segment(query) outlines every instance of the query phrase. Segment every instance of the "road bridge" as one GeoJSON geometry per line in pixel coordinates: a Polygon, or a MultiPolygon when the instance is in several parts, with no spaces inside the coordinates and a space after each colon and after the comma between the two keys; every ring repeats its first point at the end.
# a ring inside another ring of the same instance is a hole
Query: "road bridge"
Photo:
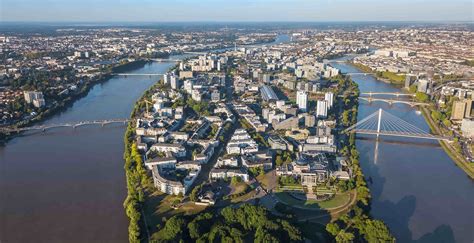
{"type": "Polygon", "coordinates": [[[180,62],[183,60],[177,59],[172,59],[156,58],[150,58],[149,60],[156,62],[164,63],[169,62],[173,63],[180,62]]]}
{"type": "Polygon", "coordinates": [[[401,96],[410,96],[414,97],[417,95],[415,94],[406,93],[394,92],[374,92],[368,91],[370,92],[363,92],[359,94],[361,95],[365,95],[372,96],[377,95],[394,96],[398,97],[401,96]]]}
{"type": "Polygon", "coordinates": [[[112,75],[121,76],[162,76],[165,74],[159,73],[115,73],[112,75]]]}
{"type": "Polygon", "coordinates": [[[376,101],[389,103],[391,105],[397,103],[409,105],[413,107],[416,106],[428,106],[431,104],[427,103],[417,102],[404,100],[386,99],[381,98],[377,98],[360,96],[359,98],[360,100],[364,100],[370,103],[372,102],[376,102],[376,101]]]}

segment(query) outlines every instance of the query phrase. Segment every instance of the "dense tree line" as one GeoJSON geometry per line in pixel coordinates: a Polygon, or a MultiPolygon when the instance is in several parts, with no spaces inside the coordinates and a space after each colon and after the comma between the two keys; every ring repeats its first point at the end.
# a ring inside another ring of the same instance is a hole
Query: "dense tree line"
{"type": "Polygon", "coordinates": [[[143,110],[142,100],[148,98],[152,95],[152,91],[158,87],[155,85],[143,93],[144,94],[138,103],[137,102],[131,114],[131,121],[128,125],[125,133],[124,140],[125,147],[124,152],[124,157],[125,163],[124,167],[125,171],[127,187],[127,196],[123,204],[126,214],[130,220],[128,229],[129,233],[129,242],[133,243],[137,243],[142,240],[141,227],[143,227],[141,220],[143,216],[141,212],[142,212],[143,203],[145,202],[147,190],[148,191],[152,190],[153,184],[151,177],[147,174],[142,157],[134,141],[135,135],[134,127],[135,127],[134,120],[139,113],[143,110]]]}
{"type": "MultiPolygon", "coordinates": [[[[340,152],[349,158],[349,166],[351,166],[354,178],[344,184],[338,185],[338,188],[343,190],[352,189],[355,182],[356,196],[356,202],[349,212],[342,216],[334,222],[327,224],[326,229],[334,238],[336,242],[394,242],[394,239],[386,225],[382,221],[372,219],[370,215],[370,191],[366,183],[359,161],[359,154],[355,145],[355,134],[350,134],[342,141],[343,147],[340,152]]],[[[357,97],[360,92],[356,83],[348,77],[343,78],[338,78],[339,84],[339,93],[343,93],[343,111],[342,118],[344,126],[350,126],[357,122],[358,101],[357,97]]]]}
{"type": "Polygon", "coordinates": [[[303,241],[303,237],[299,229],[291,225],[287,220],[271,215],[265,208],[248,204],[236,208],[230,206],[223,209],[218,213],[205,212],[191,216],[184,216],[176,215],[166,220],[161,230],[152,236],[151,242],[299,242],[303,241]]]}

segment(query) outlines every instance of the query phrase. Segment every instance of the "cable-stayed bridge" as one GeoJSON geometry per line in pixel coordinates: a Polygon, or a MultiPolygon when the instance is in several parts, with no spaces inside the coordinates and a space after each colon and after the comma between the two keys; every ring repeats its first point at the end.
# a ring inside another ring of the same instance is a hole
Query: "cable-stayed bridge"
{"type": "Polygon", "coordinates": [[[381,109],[370,115],[344,130],[343,133],[349,133],[366,134],[380,136],[387,136],[404,137],[425,139],[438,140],[452,140],[452,137],[447,137],[434,135],[429,132],[417,127],[414,125],[381,109]]]}
{"type": "Polygon", "coordinates": [[[0,128],[0,131],[5,132],[18,132],[27,131],[38,130],[45,131],[49,129],[63,127],[69,127],[76,128],[81,126],[92,125],[99,125],[104,126],[108,124],[119,123],[125,124],[130,120],[128,119],[107,119],[103,120],[89,120],[85,121],[69,122],[63,123],[49,124],[33,126],[17,128],[0,128]]]}

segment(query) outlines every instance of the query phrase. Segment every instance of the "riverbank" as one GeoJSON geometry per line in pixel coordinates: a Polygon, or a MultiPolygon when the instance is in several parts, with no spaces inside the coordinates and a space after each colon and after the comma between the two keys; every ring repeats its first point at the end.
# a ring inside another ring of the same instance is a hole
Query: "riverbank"
{"type": "MultiPolygon", "coordinates": [[[[104,83],[110,80],[113,76],[113,72],[123,72],[135,70],[141,68],[149,62],[148,60],[137,60],[125,63],[112,67],[110,67],[108,71],[95,79],[87,82],[82,85],[78,91],[67,97],[63,100],[59,102],[54,102],[52,106],[45,110],[41,112],[36,116],[29,120],[24,121],[20,121],[12,125],[4,127],[5,128],[27,127],[44,121],[66,110],[71,107],[78,100],[86,96],[92,88],[96,85],[104,83]]],[[[22,133],[23,132],[0,132],[0,146],[3,146],[9,141],[22,133]]]]}
{"type": "MultiPolygon", "coordinates": [[[[357,235],[369,242],[394,242],[395,240],[387,226],[383,221],[375,219],[371,216],[371,200],[372,196],[360,164],[360,153],[356,146],[356,137],[354,133],[347,134],[341,133],[336,140],[340,141],[339,148],[340,153],[347,158],[347,166],[351,168],[353,177],[348,184],[355,187],[355,198],[353,202],[352,199],[349,207],[343,209],[341,213],[348,211],[345,215],[341,215],[334,221],[326,225],[326,230],[337,240],[343,235],[350,234],[353,239],[357,235]]],[[[336,80],[339,85],[336,97],[337,110],[336,121],[341,131],[357,123],[359,108],[359,104],[358,99],[360,92],[358,85],[348,76],[341,76],[336,80]]]]}
{"type": "MultiPolygon", "coordinates": [[[[471,179],[474,179],[474,166],[471,165],[470,162],[466,161],[463,156],[458,153],[448,142],[444,141],[439,141],[439,142],[441,146],[444,150],[450,157],[458,167],[462,169],[471,179]]],[[[425,120],[429,126],[432,132],[439,135],[443,135],[440,130],[439,126],[434,122],[430,115],[429,111],[424,107],[420,109],[422,110],[421,111],[425,120]]]]}
{"type": "Polygon", "coordinates": [[[395,73],[389,72],[388,71],[384,72],[378,72],[373,70],[369,67],[360,63],[356,63],[352,61],[348,61],[347,63],[360,70],[365,73],[373,74],[377,79],[383,82],[391,84],[400,88],[402,88],[404,84],[405,80],[405,75],[401,76],[395,73]]]}

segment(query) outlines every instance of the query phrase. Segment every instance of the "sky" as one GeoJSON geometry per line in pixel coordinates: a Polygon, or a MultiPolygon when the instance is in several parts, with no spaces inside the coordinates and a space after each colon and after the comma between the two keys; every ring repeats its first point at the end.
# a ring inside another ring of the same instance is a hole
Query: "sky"
{"type": "Polygon", "coordinates": [[[55,0],[0,0],[0,22],[7,21],[25,21],[48,22],[76,21],[81,22],[115,22],[119,21],[130,22],[152,22],[227,21],[231,22],[254,21],[372,21],[473,21],[474,0],[332,0],[193,0],[55,0]]]}

